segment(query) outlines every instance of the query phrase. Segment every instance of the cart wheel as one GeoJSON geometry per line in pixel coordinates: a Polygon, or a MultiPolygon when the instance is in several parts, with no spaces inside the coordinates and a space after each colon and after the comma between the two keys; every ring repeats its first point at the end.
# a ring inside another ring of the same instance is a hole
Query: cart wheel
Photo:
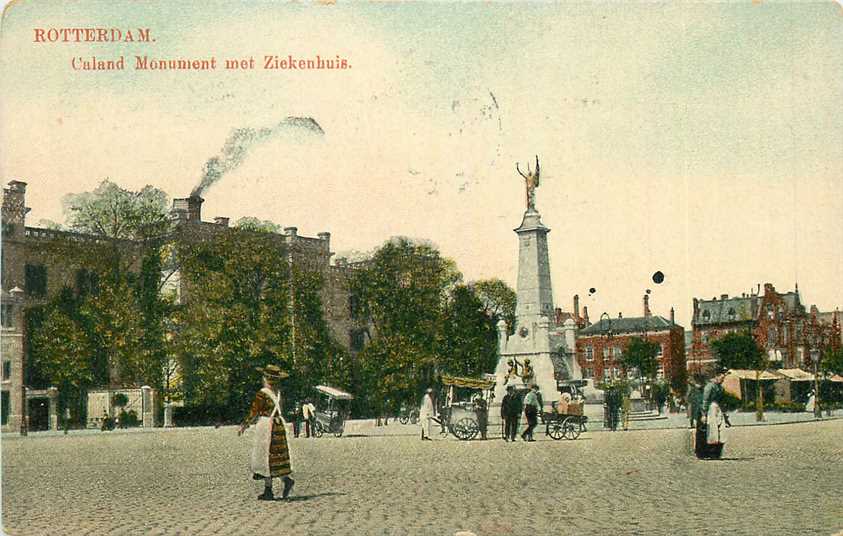
{"type": "Polygon", "coordinates": [[[409,421],[409,417],[407,415],[403,415],[399,417],[399,421],[402,425],[406,425],[409,421]]]}
{"type": "Polygon", "coordinates": [[[314,426],[313,429],[314,427],[313,433],[316,438],[319,438],[323,436],[324,430],[323,425],[319,422],[317,421],[314,426]]]}
{"type": "Polygon", "coordinates": [[[338,428],[334,430],[333,435],[338,438],[342,436],[344,431],[344,427],[343,426],[339,426],[338,428]]]}
{"type": "Polygon", "coordinates": [[[564,436],[564,429],[562,424],[558,420],[548,421],[546,432],[548,436],[555,440],[561,440],[564,436]]]}
{"type": "Polygon", "coordinates": [[[469,440],[476,436],[479,431],[479,427],[476,421],[469,417],[464,417],[455,424],[451,426],[451,431],[459,440],[469,440]]]}
{"type": "Polygon", "coordinates": [[[563,421],[562,425],[566,439],[573,440],[577,439],[579,436],[581,431],[580,424],[574,417],[568,417],[563,421]]]}

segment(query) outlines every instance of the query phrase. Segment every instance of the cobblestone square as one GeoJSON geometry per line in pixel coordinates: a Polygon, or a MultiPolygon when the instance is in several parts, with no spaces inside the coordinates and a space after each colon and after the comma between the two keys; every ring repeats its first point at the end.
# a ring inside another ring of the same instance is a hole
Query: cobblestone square
{"type": "Polygon", "coordinates": [[[588,432],[575,441],[551,441],[541,434],[537,443],[506,443],[500,440],[460,442],[452,438],[431,442],[418,441],[411,427],[389,426],[392,435],[291,440],[296,484],[292,501],[257,502],[261,484],[250,480],[247,469],[251,437],[238,438],[232,427],[19,438],[8,436],[2,440],[3,529],[11,535],[104,534],[162,535],[167,534],[271,534],[451,535],[463,529],[479,535],[604,534],[638,534],[831,535],[843,529],[843,466],[843,419],[816,423],[732,428],[723,461],[697,461],[687,451],[688,430],[656,430],[625,432],[588,432]],[[712,527],[709,505],[715,508],[718,525],[712,527]],[[705,489],[716,490],[711,499],[701,492],[705,489]]]}

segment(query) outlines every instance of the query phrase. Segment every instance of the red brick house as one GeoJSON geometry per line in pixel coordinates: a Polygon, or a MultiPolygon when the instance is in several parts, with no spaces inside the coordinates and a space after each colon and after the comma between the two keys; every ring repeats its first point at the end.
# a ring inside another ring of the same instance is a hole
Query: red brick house
{"type": "Polygon", "coordinates": [[[669,319],[651,314],[649,309],[648,296],[644,296],[644,317],[624,317],[620,314],[616,319],[603,317],[597,322],[578,331],[576,345],[576,356],[582,371],[584,379],[594,379],[595,384],[613,378],[618,378],[627,372],[621,364],[622,357],[633,338],[642,338],[659,344],[659,376],[665,378],[672,384],[683,384],[685,379],[685,353],[684,328],[676,324],[673,308],[669,319]]]}

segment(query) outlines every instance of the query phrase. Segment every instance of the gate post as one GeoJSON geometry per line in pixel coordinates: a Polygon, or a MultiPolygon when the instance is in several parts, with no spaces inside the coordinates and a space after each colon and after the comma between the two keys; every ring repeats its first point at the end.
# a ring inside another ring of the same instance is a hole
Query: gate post
{"type": "Polygon", "coordinates": [[[58,429],[58,399],[58,389],[55,387],[49,387],[48,391],[49,407],[49,426],[50,430],[57,431],[58,429]]]}

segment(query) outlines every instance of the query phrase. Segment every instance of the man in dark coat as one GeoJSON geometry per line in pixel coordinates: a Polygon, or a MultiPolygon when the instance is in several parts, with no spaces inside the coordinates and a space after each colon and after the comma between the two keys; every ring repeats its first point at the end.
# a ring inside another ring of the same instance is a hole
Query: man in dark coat
{"type": "Polygon", "coordinates": [[[515,442],[516,438],[519,418],[522,410],[521,402],[515,390],[514,386],[507,386],[507,393],[502,400],[501,413],[505,425],[504,434],[504,439],[515,442]]]}

